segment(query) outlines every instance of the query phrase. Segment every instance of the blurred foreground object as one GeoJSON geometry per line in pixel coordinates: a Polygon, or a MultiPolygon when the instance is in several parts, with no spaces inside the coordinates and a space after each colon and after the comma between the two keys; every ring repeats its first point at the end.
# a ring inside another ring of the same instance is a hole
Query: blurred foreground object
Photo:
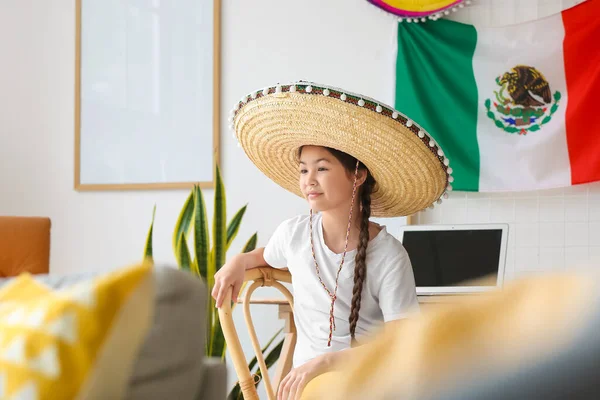
{"type": "Polygon", "coordinates": [[[323,375],[313,380],[304,393],[303,399],[426,399],[430,400],[571,399],[597,398],[600,385],[600,334],[600,308],[599,273],[579,271],[570,273],[557,273],[526,278],[507,285],[504,290],[468,299],[444,308],[425,310],[420,317],[402,321],[394,327],[379,334],[374,340],[362,346],[333,373],[323,375]]]}

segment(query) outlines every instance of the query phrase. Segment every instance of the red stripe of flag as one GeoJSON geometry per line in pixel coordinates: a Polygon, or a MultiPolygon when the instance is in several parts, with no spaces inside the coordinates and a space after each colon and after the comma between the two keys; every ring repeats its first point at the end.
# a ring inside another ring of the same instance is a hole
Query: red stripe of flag
{"type": "Polygon", "coordinates": [[[566,113],[566,122],[567,140],[570,160],[572,185],[600,180],[600,0],[589,0],[581,4],[563,12],[562,16],[565,32],[563,47],[568,98],[566,113]]]}

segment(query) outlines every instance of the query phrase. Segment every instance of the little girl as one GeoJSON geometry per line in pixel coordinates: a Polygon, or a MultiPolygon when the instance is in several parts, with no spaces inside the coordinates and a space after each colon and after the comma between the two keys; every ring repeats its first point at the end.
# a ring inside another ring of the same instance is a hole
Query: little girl
{"type": "Polygon", "coordinates": [[[220,308],[226,292],[232,286],[234,302],[243,282],[245,270],[262,266],[288,268],[291,274],[295,306],[294,319],[298,334],[292,370],[281,382],[278,392],[279,399],[298,398],[306,384],[315,377],[330,370],[348,350],[383,324],[399,320],[418,310],[413,270],[408,256],[401,243],[382,226],[369,221],[370,216],[389,217],[410,215],[439,201],[451,187],[451,170],[442,150],[427,133],[404,115],[377,101],[334,88],[301,81],[286,85],[278,85],[250,94],[235,106],[233,121],[237,139],[246,153],[259,169],[281,186],[305,198],[310,206],[310,213],[288,219],[279,225],[266,246],[231,258],[216,274],[212,295],[220,308]]]}

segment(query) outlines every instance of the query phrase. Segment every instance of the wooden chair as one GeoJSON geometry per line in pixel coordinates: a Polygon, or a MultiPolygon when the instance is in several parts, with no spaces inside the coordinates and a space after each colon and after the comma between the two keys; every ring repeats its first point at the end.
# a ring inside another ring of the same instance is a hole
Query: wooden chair
{"type": "MultiPolygon", "coordinates": [[[[291,275],[288,270],[277,269],[269,267],[260,267],[246,271],[244,281],[248,284],[242,299],[238,301],[243,308],[244,316],[252,344],[263,379],[268,399],[276,400],[276,393],[280,382],[289,372],[292,367],[293,354],[296,342],[296,329],[293,318],[294,303],[292,294],[282,283],[291,283],[291,275]],[[274,304],[279,306],[279,318],[285,321],[284,332],[285,336],[274,379],[270,379],[266,365],[251,317],[250,304],[274,304]],[[257,288],[266,286],[276,288],[284,295],[285,300],[274,299],[262,300],[252,300],[251,296],[257,288]]],[[[233,321],[231,304],[232,290],[229,290],[218,312],[224,336],[239,382],[245,400],[255,400],[259,399],[255,383],[255,377],[251,375],[245,355],[242,349],[238,334],[233,321]]]]}
{"type": "MultiPolygon", "coordinates": [[[[294,350],[296,343],[296,329],[293,318],[294,306],[293,296],[281,282],[288,283],[292,282],[290,271],[268,267],[260,267],[246,271],[244,281],[248,287],[239,303],[243,306],[243,313],[264,382],[268,400],[276,400],[276,394],[280,381],[291,371],[294,350]],[[275,375],[272,381],[269,376],[266,365],[254,327],[250,311],[250,304],[268,304],[279,305],[279,318],[285,321],[284,333],[285,337],[275,375]],[[263,286],[275,287],[284,295],[285,299],[251,300],[252,295],[256,289],[263,286]]],[[[243,395],[245,400],[259,400],[254,378],[251,373],[236,330],[232,316],[232,309],[231,302],[232,290],[229,290],[219,311],[219,316],[228,350],[231,356],[243,395]]],[[[431,309],[448,306],[459,301],[465,300],[475,295],[440,295],[438,296],[419,296],[419,302],[422,309],[431,309]]]]}

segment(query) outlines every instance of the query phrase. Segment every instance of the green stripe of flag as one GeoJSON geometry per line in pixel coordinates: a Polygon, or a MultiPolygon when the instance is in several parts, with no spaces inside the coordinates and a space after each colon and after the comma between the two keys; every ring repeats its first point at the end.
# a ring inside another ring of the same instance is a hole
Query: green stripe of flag
{"type": "Polygon", "coordinates": [[[449,159],[455,180],[453,185],[456,190],[478,191],[480,158],[477,137],[477,115],[478,93],[472,63],[477,41],[477,32],[473,26],[444,20],[440,20],[433,23],[416,24],[403,22],[398,23],[398,45],[396,73],[395,107],[428,131],[441,146],[449,159]]]}

